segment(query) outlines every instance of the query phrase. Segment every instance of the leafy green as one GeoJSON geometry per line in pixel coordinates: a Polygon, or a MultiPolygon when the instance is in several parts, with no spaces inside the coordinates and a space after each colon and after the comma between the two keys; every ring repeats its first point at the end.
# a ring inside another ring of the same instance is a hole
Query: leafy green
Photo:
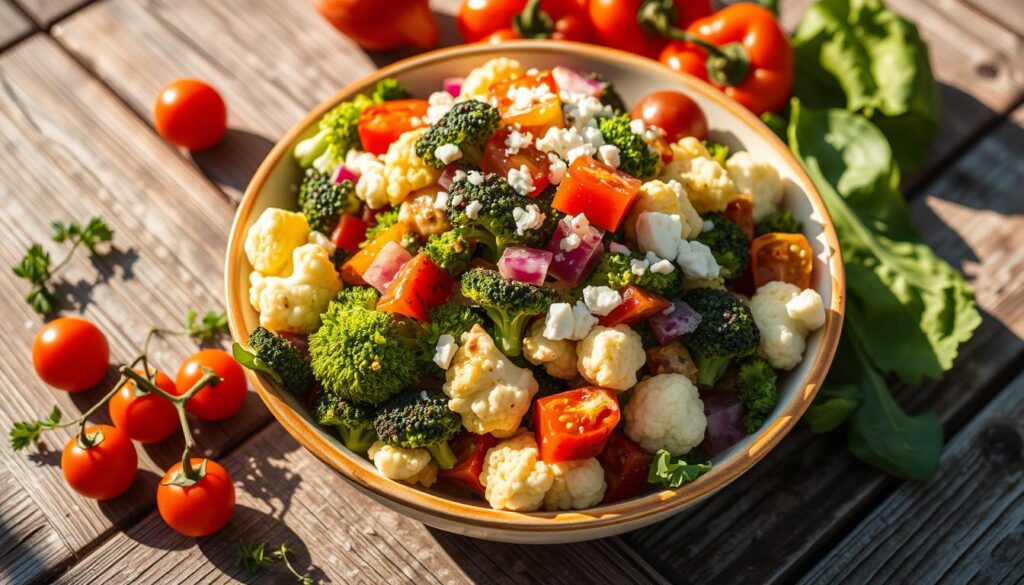
{"type": "Polygon", "coordinates": [[[13,450],[18,451],[39,442],[42,432],[46,430],[61,428],[62,411],[55,406],[46,419],[30,421],[19,421],[15,422],[9,432],[10,444],[13,450]]]}
{"type": "Polygon", "coordinates": [[[239,364],[248,369],[267,375],[279,385],[283,383],[280,375],[274,370],[268,364],[253,353],[244,349],[239,343],[235,342],[232,346],[232,356],[239,364]]]}
{"type": "Polygon", "coordinates": [[[207,342],[215,339],[219,336],[228,332],[228,321],[226,315],[223,311],[216,311],[214,310],[208,311],[201,318],[195,310],[189,310],[186,317],[185,324],[185,330],[188,335],[202,342],[207,342]]]}
{"type": "Polygon", "coordinates": [[[897,164],[907,172],[919,165],[927,154],[929,144],[938,129],[938,89],[929,64],[927,45],[921,40],[915,25],[887,8],[882,0],[818,0],[807,9],[793,38],[796,73],[794,95],[807,105],[819,108],[841,108],[864,114],[889,138],[897,164]]]}
{"type": "Polygon", "coordinates": [[[700,459],[689,455],[674,459],[667,450],[662,449],[655,454],[649,470],[648,483],[657,484],[667,488],[677,488],[684,484],[689,483],[711,470],[712,464],[707,458],[700,459]]]}
{"type": "MultiPolygon", "coordinates": [[[[814,433],[824,433],[835,429],[847,421],[856,409],[860,405],[863,395],[859,387],[853,384],[840,384],[830,385],[826,384],[819,391],[813,403],[804,415],[803,420],[807,425],[810,431],[814,433]]],[[[836,356],[833,366],[834,369],[837,361],[842,360],[842,356],[836,356]]]]}

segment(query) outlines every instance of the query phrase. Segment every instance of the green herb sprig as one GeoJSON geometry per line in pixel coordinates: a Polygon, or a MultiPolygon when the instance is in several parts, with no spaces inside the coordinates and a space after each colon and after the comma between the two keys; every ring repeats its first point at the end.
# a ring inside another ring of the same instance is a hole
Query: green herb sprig
{"type": "Polygon", "coordinates": [[[315,582],[313,578],[307,574],[300,574],[291,563],[290,556],[294,554],[294,550],[288,541],[283,541],[275,551],[267,552],[267,542],[253,543],[239,542],[236,552],[235,566],[243,568],[251,574],[256,574],[270,567],[279,561],[283,562],[288,570],[295,578],[300,585],[313,585],[315,582]]]}

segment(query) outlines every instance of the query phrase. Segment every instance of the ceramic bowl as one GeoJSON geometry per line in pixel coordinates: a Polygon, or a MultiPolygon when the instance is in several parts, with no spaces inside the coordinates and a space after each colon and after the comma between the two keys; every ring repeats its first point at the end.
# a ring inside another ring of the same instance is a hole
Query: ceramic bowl
{"type": "Polygon", "coordinates": [[[248,333],[258,325],[258,316],[248,301],[248,277],[251,270],[242,247],[247,229],[267,207],[296,208],[292,187],[301,174],[290,154],[294,143],[313,134],[319,117],[338,103],[373,86],[379,78],[393,76],[419,97],[439,89],[442,78],[463,75],[488,59],[501,56],[515,58],[526,67],[549,68],[559,64],[583,71],[598,71],[607,76],[630,105],[654,90],[673,89],[686,93],[698,103],[706,114],[714,139],[747,151],[777,167],[785,183],[784,206],[802,220],[815,253],[813,286],[823,298],[827,312],[826,324],[808,339],[804,362],[780,378],[780,402],[762,429],[717,458],[711,472],[676,490],[655,490],[629,500],[582,511],[521,513],[493,510],[480,501],[444,491],[420,489],[381,477],[369,461],[348,451],[333,434],[319,427],[294,397],[280,390],[267,378],[247,370],[248,378],[274,416],[297,441],[376,501],[431,526],[474,537],[520,543],[546,543],[578,541],[614,535],[648,525],[692,506],[740,476],[778,444],[809,406],[828,369],[838,341],[843,313],[844,278],[837,240],[824,205],[814,186],[784,144],[751,113],[703,82],[673,72],[653,61],[611,49],[565,42],[519,41],[498,46],[478,44],[430,52],[383,68],[342,89],[308,113],[277,144],[258,168],[239,206],[231,231],[226,260],[226,289],[231,331],[234,339],[244,343],[248,333]]]}

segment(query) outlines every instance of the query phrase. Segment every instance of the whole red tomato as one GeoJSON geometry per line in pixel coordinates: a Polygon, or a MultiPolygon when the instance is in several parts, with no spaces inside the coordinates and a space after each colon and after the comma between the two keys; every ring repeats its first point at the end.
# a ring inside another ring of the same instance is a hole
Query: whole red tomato
{"type": "Polygon", "coordinates": [[[632,119],[642,119],[646,124],[655,126],[664,131],[666,141],[675,142],[681,138],[688,136],[692,136],[702,140],[706,139],[708,135],[708,125],[706,117],[700,107],[691,99],[681,92],[667,90],[650,93],[635,105],[630,114],[632,119]]]}
{"type": "Polygon", "coordinates": [[[196,151],[206,150],[216,144],[226,132],[227,114],[225,103],[219,93],[212,87],[201,80],[193,79],[179,79],[169,84],[161,90],[154,108],[154,124],[159,135],[172,144],[196,151]]]}
{"type": "Polygon", "coordinates": [[[683,29],[695,20],[713,13],[710,0],[666,0],[648,3],[644,0],[591,0],[589,4],[589,18],[594,37],[601,44],[650,57],[655,59],[670,40],[667,36],[672,28],[683,29]]]}
{"type": "MultiPolygon", "coordinates": [[[[178,412],[171,402],[159,394],[140,392],[134,382],[128,381],[110,400],[108,406],[110,416],[115,426],[126,434],[132,439],[146,444],[159,442],[167,438],[176,431],[179,425],[178,412]]],[[[156,386],[171,394],[176,394],[176,384],[164,373],[157,370],[154,382],[156,386]]]]}
{"type": "Polygon", "coordinates": [[[107,425],[90,426],[84,431],[92,438],[93,443],[86,447],[77,435],[70,438],[63,451],[61,461],[62,472],[68,485],[81,495],[98,500],[105,500],[113,498],[125,492],[132,483],[136,475],[138,462],[135,448],[127,436],[115,427],[107,425]]]}
{"type": "Polygon", "coordinates": [[[463,0],[457,19],[460,32],[467,42],[485,41],[495,43],[520,38],[548,38],[584,42],[590,40],[591,36],[589,20],[587,16],[586,0],[463,0]]]}
{"type": "Polygon", "coordinates": [[[182,467],[180,462],[170,467],[163,477],[157,490],[157,504],[160,515],[171,528],[184,535],[195,538],[210,535],[220,530],[230,521],[235,505],[235,490],[230,475],[220,464],[208,459],[192,458],[189,463],[197,471],[202,470],[202,475],[194,484],[186,486],[176,485],[172,482],[180,478],[182,467]]]}
{"type": "Polygon", "coordinates": [[[34,368],[41,379],[47,384],[57,389],[73,393],[87,390],[98,384],[106,374],[109,360],[109,347],[104,334],[92,323],[83,319],[68,317],[62,317],[45,324],[35,336],[32,347],[32,359],[34,368]]]}
{"type": "Polygon", "coordinates": [[[207,368],[211,370],[222,380],[218,383],[205,387],[189,399],[186,405],[187,411],[204,420],[220,420],[228,417],[237,412],[244,402],[247,392],[247,384],[242,367],[227,353],[218,349],[204,349],[192,355],[182,363],[176,375],[175,382],[178,395],[185,394],[204,374],[202,369],[207,368]]]}

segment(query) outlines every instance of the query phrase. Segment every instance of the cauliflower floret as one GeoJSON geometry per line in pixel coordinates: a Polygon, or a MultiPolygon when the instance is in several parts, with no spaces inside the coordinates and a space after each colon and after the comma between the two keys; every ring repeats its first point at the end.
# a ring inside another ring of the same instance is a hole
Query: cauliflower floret
{"type": "Polygon", "coordinates": [[[308,222],[303,214],[276,208],[266,208],[248,231],[244,245],[248,260],[255,270],[266,276],[279,276],[290,272],[293,252],[296,248],[306,243],[310,232],[308,222]]]}
{"type": "Polygon", "coordinates": [[[819,328],[824,324],[825,318],[823,303],[819,294],[811,288],[803,291],[794,284],[778,281],[773,281],[760,286],[750,300],[749,305],[755,322],[761,334],[759,352],[775,369],[790,370],[801,362],[806,345],[806,338],[810,332],[819,328]]]}
{"type": "Polygon", "coordinates": [[[700,232],[702,228],[702,220],[688,198],[682,186],[679,182],[672,180],[666,182],[655,180],[642,184],[639,193],[624,222],[624,230],[628,239],[633,242],[637,242],[637,221],[640,215],[645,212],[659,212],[670,216],[675,214],[681,218],[679,238],[694,239],[700,232]]]}
{"type": "Polygon", "coordinates": [[[700,213],[725,210],[728,204],[736,195],[736,188],[724,167],[717,161],[709,158],[699,157],[692,160],[690,172],[680,175],[678,179],[684,187],[688,197],[694,208],[700,213]]]}
{"type": "Polygon", "coordinates": [[[409,449],[391,446],[378,439],[369,448],[368,455],[382,475],[390,479],[402,481],[414,479],[427,468],[432,459],[428,450],[423,448],[409,449]]]}
{"type": "Polygon", "coordinates": [[[370,209],[380,209],[388,205],[387,183],[384,164],[375,158],[373,161],[367,160],[363,161],[361,174],[356,184],[355,191],[358,198],[364,201],[370,209]]]}
{"type": "Polygon", "coordinates": [[[519,511],[533,511],[540,508],[554,480],[554,475],[549,465],[540,460],[537,445],[533,434],[527,431],[523,431],[509,439],[501,442],[489,450],[485,458],[480,480],[485,489],[485,498],[492,508],[519,511]]]}
{"type": "Polygon", "coordinates": [[[707,422],[697,388],[687,377],[681,374],[660,374],[644,380],[636,385],[628,402],[623,410],[626,434],[648,452],[654,453],[661,449],[665,449],[675,456],[687,453],[703,441],[707,422]]]}
{"type": "Polygon", "coordinates": [[[548,464],[554,476],[554,480],[549,490],[544,497],[544,510],[552,510],[585,509],[597,505],[603,498],[607,487],[604,477],[604,472],[602,467],[595,457],[589,459],[548,464]]]}
{"type": "Polygon", "coordinates": [[[515,432],[533,397],[538,392],[538,385],[529,369],[517,367],[497,348],[493,340],[481,326],[475,325],[464,337],[447,372],[443,390],[450,399],[449,408],[462,416],[463,426],[471,432],[478,434],[491,433],[498,437],[508,437],[515,432]]]}
{"type": "Polygon", "coordinates": [[[429,165],[416,155],[415,148],[416,140],[426,133],[427,127],[403,133],[395,142],[390,145],[384,158],[384,176],[386,183],[387,202],[394,206],[401,204],[412,191],[426,187],[435,183],[440,175],[440,171],[429,165]]]}
{"type": "Polygon", "coordinates": [[[523,355],[532,364],[544,367],[545,371],[551,376],[562,379],[571,379],[577,374],[576,365],[577,360],[576,351],[576,342],[569,340],[552,340],[543,336],[545,325],[544,320],[538,319],[531,324],[523,341],[523,355]]]}
{"type": "Polygon", "coordinates": [[[342,287],[342,282],[326,250],[315,244],[304,244],[294,249],[292,256],[293,272],[288,276],[265,276],[257,272],[250,274],[250,303],[260,314],[260,325],[272,331],[288,331],[296,333],[310,333],[320,324],[320,316],[326,309],[328,304],[342,287]]]}
{"type": "Polygon", "coordinates": [[[621,324],[612,327],[596,326],[577,346],[578,370],[583,377],[593,384],[603,387],[623,391],[637,384],[637,371],[645,364],[646,356],[640,335],[627,325],[621,324]]]}
{"type": "Polygon", "coordinates": [[[743,151],[734,153],[725,163],[730,177],[738,191],[748,193],[752,198],[752,212],[754,221],[758,222],[777,210],[783,194],[783,185],[777,170],[765,161],[755,160],[748,152],[743,151]]]}
{"type": "Polygon", "coordinates": [[[438,192],[438,188],[424,188],[410,194],[399,210],[399,221],[416,233],[424,237],[448,231],[451,227],[445,209],[435,206],[438,192]]]}
{"type": "Polygon", "coordinates": [[[499,57],[489,60],[471,71],[464,79],[459,95],[459,99],[477,99],[486,100],[489,88],[492,84],[522,76],[524,72],[522,65],[516,60],[503,57],[499,57]]]}

